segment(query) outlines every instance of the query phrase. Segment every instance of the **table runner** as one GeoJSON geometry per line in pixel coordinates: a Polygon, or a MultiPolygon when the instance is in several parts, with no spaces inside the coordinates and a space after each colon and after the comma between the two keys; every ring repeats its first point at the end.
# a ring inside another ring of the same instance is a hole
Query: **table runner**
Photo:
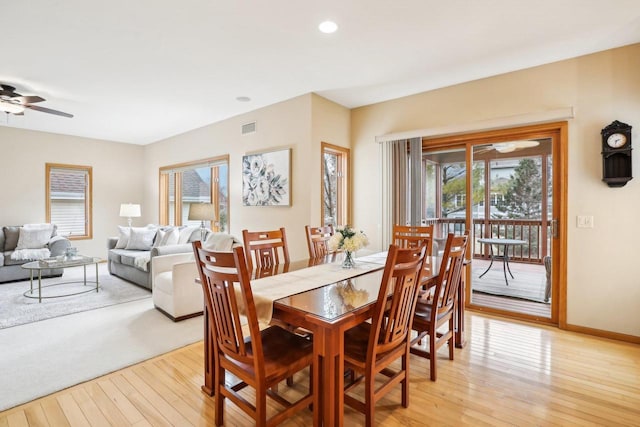
{"type": "MultiPolygon", "coordinates": [[[[290,272],[253,280],[251,285],[258,321],[262,325],[268,325],[271,321],[273,310],[273,301],[314,289],[333,283],[383,268],[386,261],[386,251],[355,259],[356,267],[349,269],[341,268],[341,261],[306,268],[290,272]]],[[[241,314],[246,314],[244,307],[239,307],[241,314]]]]}

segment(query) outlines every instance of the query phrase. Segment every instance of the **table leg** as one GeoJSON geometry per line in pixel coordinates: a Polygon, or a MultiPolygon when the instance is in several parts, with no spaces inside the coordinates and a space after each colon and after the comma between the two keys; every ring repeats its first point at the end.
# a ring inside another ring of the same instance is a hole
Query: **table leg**
{"type": "Polygon", "coordinates": [[[320,369],[318,381],[320,389],[320,410],[314,417],[321,415],[321,420],[314,420],[314,425],[333,426],[339,427],[343,426],[344,401],[343,396],[344,383],[343,368],[344,364],[343,331],[340,329],[337,330],[325,329],[316,336],[314,332],[314,347],[315,359],[320,369]]]}
{"type": "Polygon", "coordinates": [[[487,268],[479,277],[480,278],[481,278],[489,271],[493,264],[494,260],[493,245],[491,244],[489,244],[490,250],[490,257],[491,259],[490,264],[487,268]]]}
{"type": "Polygon", "coordinates": [[[83,266],[83,279],[84,281],[83,286],[86,286],[87,284],[86,268],[86,264],[84,265],[83,266]]]}
{"type": "Polygon", "coordinates": [[[510,269],[509,262],[509,256],[508,254],[507,247],[505,244],[505,249],[503,253],[504,259],[505,264],[511,278],[514,279],[514,277],[510,269]]]}
{"type": "Polygon", "coordinates": [[[42,289],[41,280],[41,275],[42,269],[39,269],[38,272],[38,302],[41,303],[41,298],[42,300],[41,293],[41,287],[42,289]]]}
{"type": "Polygon", "coordinates": [[[99,292],[99,286],[98,269],[98,263],[95,264],[96,274],[96,292],[99,292]]]}
{"type": "Polygon", "coordinates": [[[505,280],[506,286],[508,286],[509,285],[507,275],[507,269],[513,280],[515,278],[514,277],[511,272],[510,269],[508,261],[509,261],[508,254],[508,245],[504,244],[506,245],[503,245],[503,253],[502,257],[503,265],[503,272],[505,280]]]}
{"type": "Polygon", "coordinates": [[[33,269],[30,269],[30,294],[33,295],[33,269]]]}

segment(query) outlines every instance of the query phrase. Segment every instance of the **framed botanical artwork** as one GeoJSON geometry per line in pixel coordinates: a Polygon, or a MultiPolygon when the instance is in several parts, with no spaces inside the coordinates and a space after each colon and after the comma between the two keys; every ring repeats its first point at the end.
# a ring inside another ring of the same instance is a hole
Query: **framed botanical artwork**
{"type": "Polygon", "coordinates": [[[281,150],[252,154],[243,156],[242,176],[243,186],[243,206],[289,206],[291,202],[290,189],[290,149],[285,149],[281,150]]]}

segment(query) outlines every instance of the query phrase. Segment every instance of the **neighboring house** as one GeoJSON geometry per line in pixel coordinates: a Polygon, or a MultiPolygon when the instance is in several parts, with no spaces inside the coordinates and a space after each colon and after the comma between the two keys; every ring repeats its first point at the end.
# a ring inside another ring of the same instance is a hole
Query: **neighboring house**
{"type": "Polygon", "coordinates": [[[56,224],[58,228],[58,234],[63,235],[68,235],[72,234],[81,235],[85,233],[85,225],[84,221],[85,213],[85,175],[80,174],[52,172],[50,179],[51,217],[56,219],[56,224]]]}

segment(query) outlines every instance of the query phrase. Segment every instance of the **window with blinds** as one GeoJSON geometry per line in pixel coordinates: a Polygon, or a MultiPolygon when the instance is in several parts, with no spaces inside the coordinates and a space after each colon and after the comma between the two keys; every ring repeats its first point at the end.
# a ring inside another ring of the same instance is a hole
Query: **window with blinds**
{"type": "Polygon", "coordinates": [[[92,237],[91,198],[92,172],[91,166],[82,166],[54,164],[46,163],[46,214],[47,222],[57,225],[57,233],[72,239],[86,239],[92,237]]]}
{"type": "Polygon", "coordinates": [[[229,232],[228,189],[228,155],[186,163],[162,167],[160,169],[160,224],[167,225],[200,225],[200,221],[188,221],[189,206],[193,203],[212,203],[215,208],[215,218],[213,222],[205,220],[205,227],[218,232],[229,232]]]}

